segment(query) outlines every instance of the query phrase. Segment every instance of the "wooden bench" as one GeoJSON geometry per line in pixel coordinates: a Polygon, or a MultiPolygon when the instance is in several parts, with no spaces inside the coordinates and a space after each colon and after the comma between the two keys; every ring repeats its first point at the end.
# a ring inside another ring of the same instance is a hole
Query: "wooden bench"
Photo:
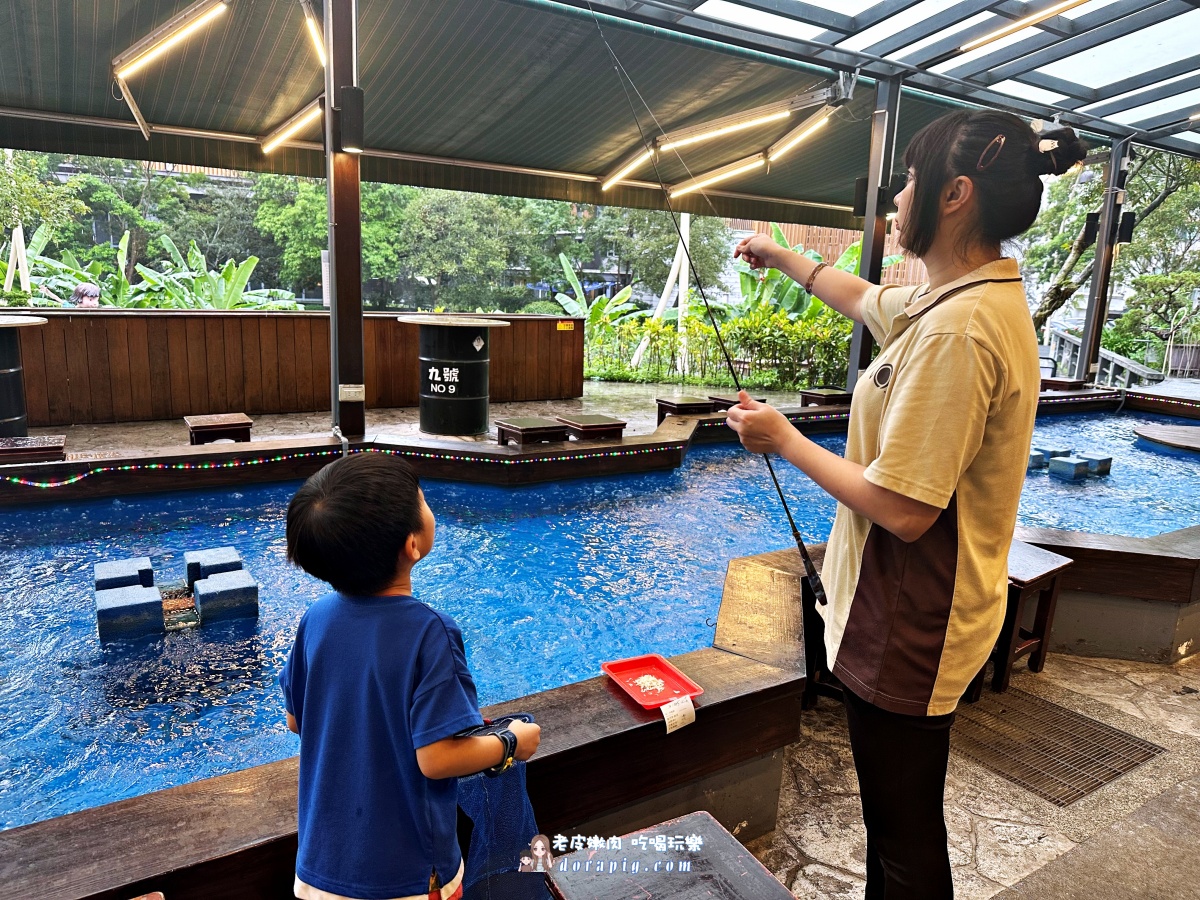
{"type": "MultiPolygon", "coordinates": [[[[1036,673],[1042,671],[1049,648],[1049,640],[1060,584],[1059,574],[1073,563],[1072,559],[1014,539],[1008,556],[1009,580],[1005,620],[991,658],[994,665],[992,687],[997,693],[1008,689],[1014,662],[1029,654],[1029,669],[1036,673]],[[1026,603],[1035,597],[1037,605],[1032,631],[1021,628],[1026,603]]],[[[964,699],[973,703],[981,697],[986,667],[986,663],[968,688],[964,699]]]]}
{"type": "Polygon", "coordinates": [[[520,447],[530,443],[547,442],[561,442],[569,440],[567,426],[560,421],[539,417],[518,417],[495,421],[498,445],[505,446],[510,439],[520,447]]]}
{"type": "MultiPolygon", "coordinates": [[[[738,397],[717,396],[709,395],[709,399],[712,403],[714,412],[727,410],[738,405],[740,401],[738,397]]],[[[764,398],[752,398],[759,402],[766,402],[764,398]]]]}
{"type": "Polygon", "coordinates": [[[201,445],[224,439],[230,439],[236,442],[250,442],[253,420],[243,413],[190,416],[183,417],[189,431],[189,441],[191,445],[201,445]]]}
{"type": "Polygon", "coordinates": [[[557,421],[563,424],[570,435],[578,440],[591,439],[621,438],[627,422],[609,416],[594,414],[574,414],[567,416],[556,416],[557,421]]]}
{"type": "Polygon", "coordinates": [[[850,405],[853,394],[840,388],[815,388],[799,391],[802,405],[807,406],[815,405],[819,406],[840,405],[850,405]]]}
{"type": "Polygon", "coordinates": [[[66,457],[65,450],[66,435],[53,435],[51,436],[25,437],[12,437],[0,438],[0,465],[64,461],[66,457]]]}
{"type": "Polygon", "coordinates": [[[656,398],[657,410],[657,423],[661,425],[667,414],[682,415],[711,414],[714,410],[714,404],[710,398],[686,397],[656,398]]]}
{"type": "Polygon", "coordinates": [[[580,848],[555,858],[548,879],[552,892],[560,900],[626,900],[630,898],[737,898],[741,900],[796,900],[793,896],[762,864],[707,812],[699,811],[624,835],[602,849],[580,848]]]}

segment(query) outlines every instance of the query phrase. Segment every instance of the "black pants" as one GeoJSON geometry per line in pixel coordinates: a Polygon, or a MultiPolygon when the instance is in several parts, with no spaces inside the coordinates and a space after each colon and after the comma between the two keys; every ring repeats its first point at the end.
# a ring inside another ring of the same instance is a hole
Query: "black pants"
{"type": "Polygon", "coordinates": [[[851,746],[860,786],[861,801],[867,836],[867,873],[866,900],[950,900],[953,895],[943,804],[949,749],[949,734],[954,714],[932,717],[902,715],[881,709],[845,690],[845,701],[851,746]]]}

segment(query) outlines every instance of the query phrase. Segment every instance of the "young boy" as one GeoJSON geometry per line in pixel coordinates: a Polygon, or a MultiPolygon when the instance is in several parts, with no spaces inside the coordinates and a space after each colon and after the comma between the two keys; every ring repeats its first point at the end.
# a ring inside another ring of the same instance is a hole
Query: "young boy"
{"type": "MultiPolygon", "coordinates": [[[[474,683],[467,665],[461,632],[452,618],[412,598],[411,568],[434,546],[435,521],[409,464],[387,454],[362,453],[340,459],[314,474],[293,497],[287,513],[287,553],[292,562],[336,589],[313,604],[301,619],[294,645],[280,677],[290,729],[300,735],[298,848],[295,893],[300,898],[372,900],[451,900],[461,893],[463,862],[456,835],[456,778],[505,763],[509,742],[496,736],[454,737],[462,729],[482,723],[474,683]]],[[[537,724],[512,723],[516,759],[526,760],[536,751],[541,735],[537,724]]]]}

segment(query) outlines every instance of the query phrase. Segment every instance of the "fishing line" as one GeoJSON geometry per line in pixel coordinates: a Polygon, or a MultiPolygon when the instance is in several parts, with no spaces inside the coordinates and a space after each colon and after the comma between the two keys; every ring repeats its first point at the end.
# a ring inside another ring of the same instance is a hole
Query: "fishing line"
{"type": "MultiPolygon", "coordinates": [[[[666,203],[671,221],[677,233],[691,273],[717,339],[718,344],[736,389],[740,392],[743,388],[735,366],[706,295],[687,242],[684,237],[658,164],[657,154],[651,152],[650,160],[666,203]]],[[[818,603],[825,606],[827,600],[822,582],[795,521],[769,455],[764,452],[762,456],[788,522],[793,538],[800,553],[809,585],[818,603]]],[[[662,135],[666,133],[613,49],[590,2],[588,6],[600,37],[612,59],[614,71],[621,85],[645,150],[652,152],[653,148],[642,126],[630,92],[631,87],[662,135]]],[[[689,176],[694,177],[676,147],[675,155],[689,176]]],[[[705,192],[699,191],[715,214],[719,216],[714,204],[705,192]]],[[[681,314],[686,310],[687,298],[681,297],[681,314]]]]}

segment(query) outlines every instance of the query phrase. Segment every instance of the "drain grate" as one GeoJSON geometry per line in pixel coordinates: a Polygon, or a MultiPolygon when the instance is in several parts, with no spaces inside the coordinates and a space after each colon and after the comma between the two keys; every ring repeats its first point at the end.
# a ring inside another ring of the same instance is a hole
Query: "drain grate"
{"type": "Polygon", "coordinates": [[[1010,781],[1063,808],[1164,752],[1163,748],[1025,692],[1011,688],[1003,694],[986,693],[977,704],[960,704],[951,736],[954,749],[1010,781]]]}

